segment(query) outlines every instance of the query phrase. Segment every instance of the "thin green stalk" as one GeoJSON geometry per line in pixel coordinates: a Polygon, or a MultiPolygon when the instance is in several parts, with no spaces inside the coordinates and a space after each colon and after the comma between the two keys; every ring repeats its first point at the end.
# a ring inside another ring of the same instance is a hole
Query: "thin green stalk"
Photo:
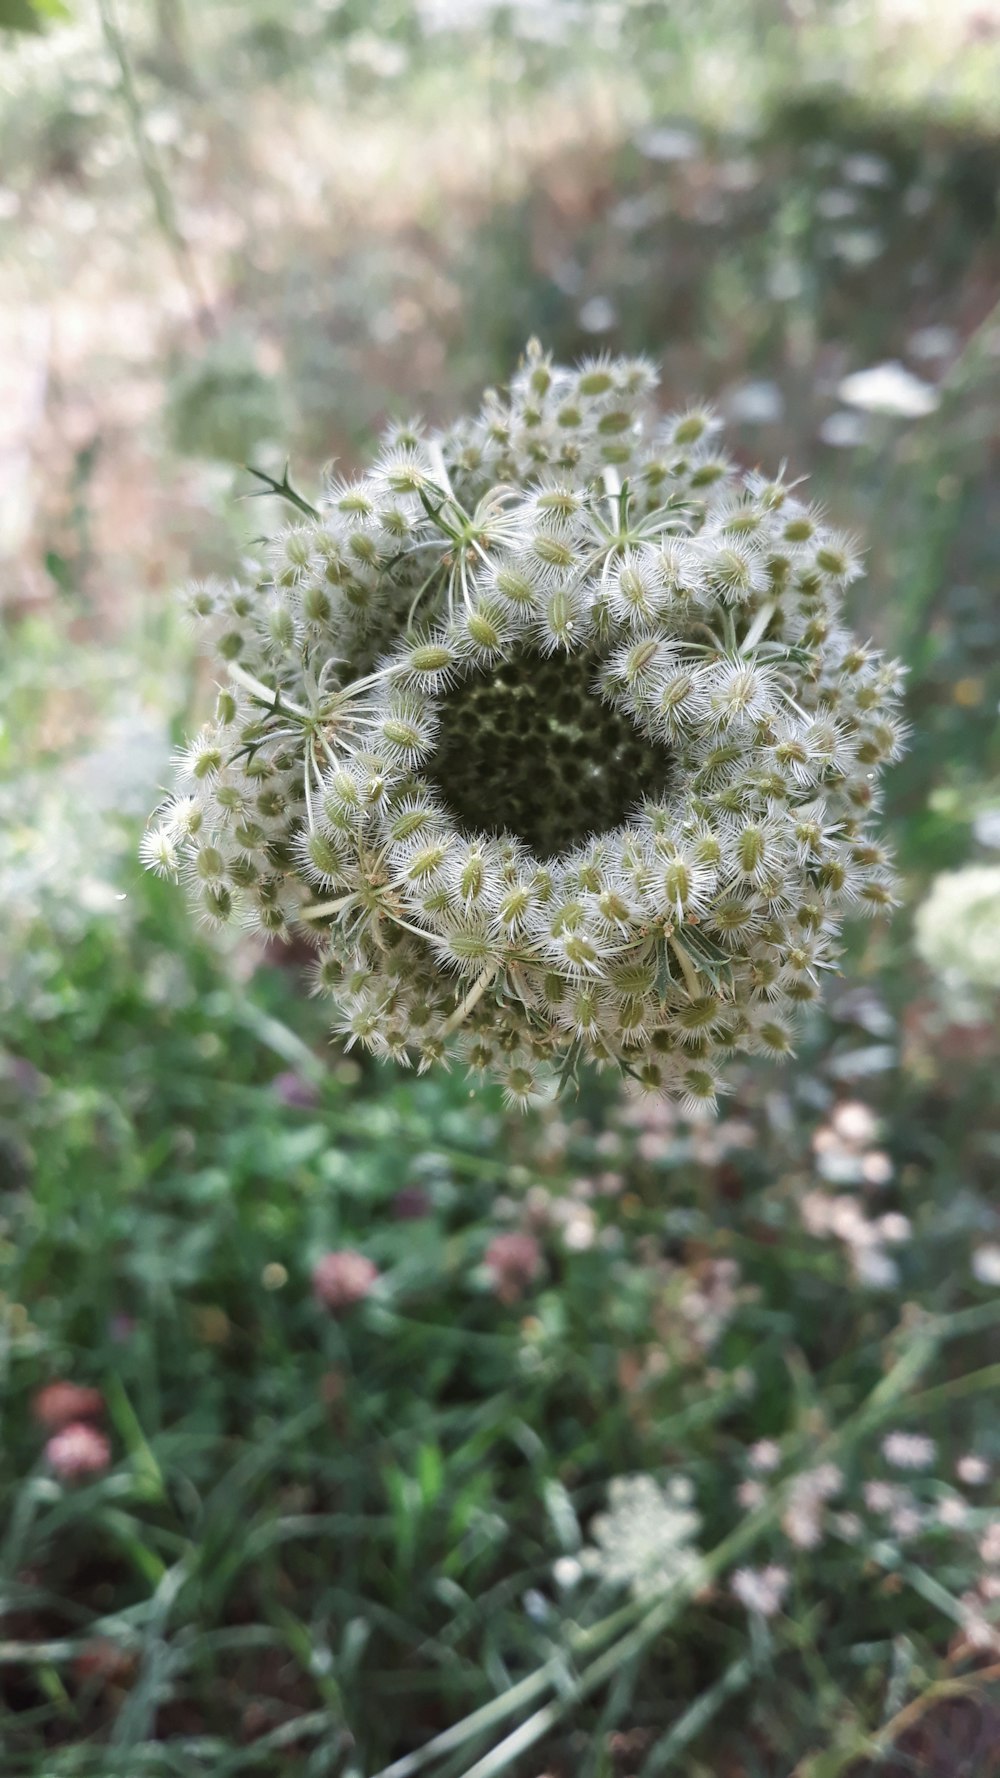
{"type": "Polygon", "coordinates": [[[702,1731],[725,1704],[748,1686],[756,1675],[762,1663],[760,1654],[750,1654],[732,1663],[716,1684],[700,1695],[682,1714],[664,1736],[658,1738],[640,1769],[639,1778],[658,1778],[702,1731]]]}
{"type": "Polygon", "coordinates": [[[209,330],[210,305],[187,241],[180,226],[171,190],[146,131],[142,106],[137,90],[130,53],[115,14],[114,0],[98,0],[98,9],[105,42],[117,65],[121,92],[138,162],[152,201],[157,224],[171,251],[190,299],[196,322],[205,331],[209,330]]]}
{"type": "MultiPolygon", "coordinates": [[[[643,1614],[640,1620],[589,1663],[563,1695],[543,1705],[463,1774],[463,1778],[494,1778],[558,1724],[570,1709],[611,1677],[622,1663],[634,1658],[674,1622],[692,1598],[739,1559],[780,1522],[793,1476],[653,1604],[632,1602],[643,1614]]],[[[408,1778],[438,1756],[462,1745],[551,1689],[565,1671],[565,1659],[582,1656],[629,1620],[616,1612],[584,1632],[567,1636],[567,1647],[521,1681],[421,1749],[379,1772],[374,1778],[408,1778]]],[[[839,1461],[854,1444],[895,1411],[898,1401],[932,1359],[947,1331],[946,1324],[931,1321],[917,1330],[904,1353],[854,1414],[812,1452],[810,1466],[839,1461]]]]}

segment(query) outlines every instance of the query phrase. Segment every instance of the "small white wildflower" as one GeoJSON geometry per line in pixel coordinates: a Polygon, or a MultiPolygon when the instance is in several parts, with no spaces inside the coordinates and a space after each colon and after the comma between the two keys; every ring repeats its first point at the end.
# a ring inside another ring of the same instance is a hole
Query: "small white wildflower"
{"type": "Polygon", "coordinates": [[[1000,865],[970,865],[957,871],[941,873],[934,880],[928,895],[917,911],[914,929],[917,950],[926,964],[940,979],[946,990],[965,989],[973,1004],[986,1000],[1000,988],[1000,865]]]}
{"type": "Polygon", "coordinates": [[[564,1556],[557,1559],[553,1565],[553,1577],[557,1585],[564,1591],[572,1590],[579,1582],[583,1576],[584,1570],[579,1560],[571,1556],[564,1556]]]}
{"type": "Polygon", "coordinates": [[[958,335],[952,327],[944,325],[930,325],[916,329],[910,336],[906,345],[910,355],[925,361],[950,357],[958,349],[958,335]]]}
{"type": "Polygon", "coordinates": [[[918,1535],[924,1526],[924,1516],[916,1505],[903,1505],[889,1514],[889,1526],[894,1535],[901,1541],[906,1541],[918,1535]]]}
{"type": "Polygon", "coordinates": [[[1000,1637],[995,1626],[989,1621],[983,1609],[983,1603],[978,1593],[970,1591],[961,1596],[960,1603],[962,1608],[961,1625],[968,1642],[973,1649],[995,1652],[1000,1646],[1000,1637]]]}
{"type": "MultiPolygon", "coordinates": [[[[892,1288],[898,1281],[898,1268],[884,1250],[883,1241],[887,1238],[880,1224],[870,1220],[857,1200],[847,1195],[831,1197],[822,1191],[806,1193],[800,1204],[800,1213],[807,1230],[815,1236],[832,1235],[842,1241],[847,1249],[857,1281],[873,1288],[892,1288]]],[[[892,1225],[897,1236],[901,1234],[899,1227],[892,1225]]]]}
{"type": "Polygon", "coordinates": [[[892,361],[853,373],[842,380],[837,389],[838,398],[849,407],[911,419],[924,417],[935,411],[939,403],[938,393],[931,385],[916,377],[897,361],[892,361]]]}
{"type": "Polygon", "coordinates": [[[831,1126],[838,1137],[852,1147],[865,1148],[871,1145],[877,1133],[877,1120],[870,1108],[861,1101],[852,1100],[842,1102],[835,1107],[830,1117],[831,1126]]]}
{"type": "Polygon", "coordinates": [[[878,1231],[882,1238],[894,1245],[906,1243],[912,1236],[912,1225],[907,1217],[897,1212],[890,1212],[879,1218],[877,1225],[878,1231]]]}
{"type": "Polygon", "coordinates": [[[883,1186],[889,1183],[893,1176],[893,1164],[890,1156],[884,1150],[871,1150],[861,1158],[861,1171],[864,1181],[870,1185],[883,1186]]]}
{"type": "Polygon", "coordinates": [[[762,1569],[740,1568],[731,1576],[730,1587],[733,1594],[748,1611],[766,1618],[772,1617],[780,1610],[790,1583],[789,1571],[774,1563],[762,1569]]]}
{"type": "Polygon", "coordinates": [[[990,1464],[976,1453],[966,1453],[959,1458],[955,1466],[958,1479],[967,1486],[981,1486],[987,1482],[990,1476],[990,1464]]]}
{"type": "Polygon", "coordinates": [[[638,1597],[664,1593],[679,1581],[691,1576],[699,1561],[694,1541],[700,1527],[700,1516],[690,1508],[691,1488],[687,1478],[679,1477],[663,1486],[647,1474],[613,1478],[608,1490],[608,1510],[596,1516],[591,1527],[596,1545],[583,1551],[583,1565],[609,1583],[629,1585],[638,1597]]]}
{"type": "Polygon", "coordinates": [[[894,1261],[879,1248],[872,1247],[862,1251],[856,1250],[853,1256],[856,1276],[859,1282],[874,1288],[885,1289],[892,1289],[899,1282],[899,1271],[894,1261]]]}
{"type": "Polygon", "coordinates": [[[756,1442],[747,1453],[747,1465],[754,1473],[763,1475],[771,1473],[779,1467],[781,1462],[781,1449],[775,1440],[763,1439],[756,1442]]]}
{"type": "Polygon", "coordinates": [[[855,449],[864,443],[869,435],[870,423],[863,414],[846,409],[840,409],[827,416],[818,427],[818,436],[823,443],[838,449],[855,449]]]}
{"type": "Polygon", "coordinates": [[[867,1510],[883,1516],[895,1508],[901,1497],[901,1491],[898,1485],[883,1480],[872,1480],[865,1483],[863,1489],[863,1496],[867,1510]]]}
{"type": "Polygon", "coordinates": [[[881,1450],[886,1462],[895,1468],[906,1470],[928,1470],[933,1464],[937,1454],[936,1442],[926,1435],[901,1432],[891,1432],[882,1439],[881,1450]]]}
{"type": "Polygon", "coordinates": [[[736,1498],[739,1505],[748,1512],[754,1511],[764,1503],[767,1497],[767,1491],[761,1482],[751,1479],[746,1479],[739,1484],[736,1490],[736,1498]]]}
{"type": "Polygon", "coordinates": [[[881,187],[891,184],[894,176],[892,165],[882,156],[865,152],[858,152],[843,156],[841,163],[841,172],[845,180],[853,184],[870,187],[881,187]]]}
{"type": "Polygon", "coordinates": [[[834,1463],[825,1463],[794,1478],[787,1495],[782,1525],[790,1541],[799,1548],[810,1549],[818,1546],[823,1538],[825,1504],[843,1488],[843,1472],[834,1463]]]}
{"type": "Polygon", "coordinates": [[[959,1528],[967,1522],[969,1514],[969,1508],[967,1502],[957,1496],[947,1496],[938,1503],[936,1509],[936,1516],[940,1524],[947,1528],[959,1528]]]}
{"type": "Polygon", "coordinates": [[[584,1252],[593,1247],[598,1226],[593,1212],[588,1205],[576,1204],[571,1207],[571,1213],[565,1218],[562,1228],[562,1241],[566,1249],[571,1252],[584,1252]]]}
{"type": "Polygon", "coordinates": [[[991,1243],[980,1247],[974,1251],[971,1264],[974,1277],[981,1283],[993,1287],[1000,1287],[1000,1245],[991,1243]]]}
{"type": "Polygon", "coordinates": [[[994,1520],[987,1528],[982,1537],[979,1544],[979,1553],[983,1562],[989,1566],[1000,1566],[1000,1520],[994,1520]]]}

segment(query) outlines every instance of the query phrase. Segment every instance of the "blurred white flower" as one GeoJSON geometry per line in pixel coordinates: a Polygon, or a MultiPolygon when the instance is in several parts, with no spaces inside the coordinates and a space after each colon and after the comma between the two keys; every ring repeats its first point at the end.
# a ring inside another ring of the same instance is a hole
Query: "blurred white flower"
{"type": "Polygon", "coordinates": [[[818,194],[815,206],[817,215],[827,221],[841,221],[857,212],[858,200],[855,194],[841,187],[833,187],[818,194]]]}
{"type": "Polygon", "coordinates": [[[967,990],[975,999],[1000,988],[1000,865],[972,865],[957,871],[941,873],[934,880],[928,895],[917,911],[914,925],[916,948],[923,961],[938,975],[944,987],[967,990]]]}
{"type": "Polygon", "coordinates": [[[784,414],[784,401],[780,388],[771,380],[758,380],[740,384],[731,390],[725,402],[726,411],[731,419],[746,424],[766,424],[778,422],[784,414]]]}
{"type": "Polygon", "coordinates": [[[907,342],[907,349],[911,355],[921,360],[933,360],[949,357],[958,347],[958,336],[954,328],[942,325],[930,325],[915,330],[910,336],[907,342]]]}
{"type": "Polygon", "coordinates": [[[918,1535],[924,1527],[924,1516],[915,1504],[902,1506],[889,1515],[889,1527],[895,1537],[902,1541],[910,1539],[918,1535]]]}
{"type": "Polygon", "coordinates": [[[863,1179],[868,1185],[885,1186],[893,1177],[893,1167],[891,1159],[888,1154],[881,1150],[872,1150],[862,1158],[861,1169],[863,1179]]]}
{"type": "Polygon", "coordinates": [[[733,1594],[747,1610],[766,1618],[775,1615],[780,1609],[790,1583],[790,1576],[788,1570],[778,1565],[772,1564],[762,1569],[742,1568],[735,1571],[730,1582],[730,1588],[733,1594]]]}
{"type": "Polygon", "coordinates": [[[897,361],[890,361],[850,374],[841,381],[837,389],[838,398],[848,406],[864,411],[910,418],[924,417],[934,412],[939,404],[938,394],[934,387],[918,378],[897,361]]]}
{"type": "Polygon", "coordinates": [[[987,1566],[993,1567],[1000,1566],[1000,1520],[994,1520],[986,1529],[979,1543],[979,1553],[982,1560],[987,1566]]]}
{"type": "Polygon", "coordinates": [[[846,1195],[832,1197],[820,1189],[808,1193],[801,1199],[800,1210],[803,1223],[809,1233],[818,1237],[832,1235],[846,1247],[857,1281],[875,1288],[892,1288],[898,1281],[899,1273],[895,1263],[885,1251],[884,1241],[902,1239],[901,1227],[893,1222],[888,1232],[884,1226],[884,1219],[870,1220],[857,1200],[846,1195]]]}
{"type": "Polygon", "coordinates": [[[878,1120],[869,1106],[857,1099],[839,1102],[830,1115],[830,1123],[837,1136],[845,1143],[863,1149],[873,1142],[878,1132],[878,1120]]]}
{"type": "Polygon", "coordinates": [[[885,238],[875,229],[849,229],[840,231],[832,237],[831,246],[835,256],[850,265],[862,267],[871,263],[884,251],[886,244],[885,238]]]}
{"type": "Polygon", "coordinates": [[[854,1543],[858,1542],[863,1534],[864,1528],[862,1519],[855,1512],[843,1511],[832,1516],[831,1523],[838,1536],[847,1542],[854,1543]]]}
{"type": "Polygon", "coordinates": [[[663,1487],[650,1475],[641,1474],[614,1478],[608,1488],[608,1510],[596,1516],[591,1527],[596,1545],[584,1551],[583,1566],[612,1584],[627,1584],[637,1596],[646,1597],[664,1592],[693,1573],[699,1560],[694,1541],[700,1527],[700,1516],[691,1508],[692,1488],[686,1477],[675,1477],[663,1487]]]}
{"type": "Polygon", "coordinates": [[[642,130],[635,139],[635,144],[641,154],[649,159],[661,162],[674,162],[691,160],[697,156],[700,146],[698,136],[688,128],[659,125],[642,130]]]}
{"type": "Polygon", "coordinates": [[[776,1441],[769,1439],[762,1439],[751,1447],[747,1455],[748,1466],[755,1474],[769,1474],[779,1467],[781,1462],[781,1450],[776,1441]]]}
{"type": "Polygon", "coordinates": [[[797,262],[789,258],[776,261],[767,278],[768,295],[775,301],[795,301],[802,293],[804,281],[802,269],[797,262]]]}
{"type": "Polygon", "coordinates": [[[881,1450],[886,1462],[895,1468],[909,1470],[927,1470],[933,1465],[937,1452],[935,1440],[922,1434],[899,1432],[891,1432],[882,1439],[881,1450]]]}
{"type": "Polygon", "coordinates": [[[968,1504],[958,1496],[950,1496],[941,1500],[936,1506],[936,1515],[939,1523],[947,1529],[958,1529],[967,1522],[969,1514],[968,1504]]]}
{"type": "Polygon", "coordinates": [[[960,1602],[962,1609],[961,1625],[968,1642],[973,1649],[995,1652],[1000,1644],[1000,1639],[994,1626],[985,1615],[981,1598],[976,1592],[972,1591],[962,1594],[960,1602]]]}
{"type": "Polygon", "coordinates": [[[994,849],[1000,848],[1000,806],[994,806],[978,812],[973,821],[973,833],[979,844],[994,849]]]}
{"type": "Polygon", "coordinates": [[[818,427],[818,436],[821,442],[837,449],[854,449],[863,444],[869,435],[869,421],[860,413],[842,409],[827,416],[818,427]]]}
{"type": "Polygon", "coordinates": [[[880,1217],[876,1226],[883,1239],[894,1244],[902,1244],[909,1240],[912,1234],[912,1225],[907,1217],[897,1212],[892,1212],[880,1217]]]}
{"type": "Polygon", "coordinates": [[[889,184],[892,178],[892,169],[890,163],[880,156],[870,153],[858,152],[844,157],[841,163],[841,173],[845,180],[852,184],[868,187],[880,187],[889,184]]]}
{"type": "Polygon", "coordinates": [[[615,304],[606,296],[596,295],[589,298],[581,305],[578,315],[580,326],[586,333],[606,333],[616,325],[618,318],[618,311],[615,304]]]}
{"type": "Polygon", "coordinates": [[[586,1205],[575,1203],[566,1205],[567,1214],[562,1219],[562,1241],[566,1249],[571,1252],[584,1252],[593,1247],[597,1230],[596,1220],[593,1211],[586,1205]]]}
{"type": "Polygon", "coordinates": [[[971,1263],[973,1275],[979,1282],[989,1286],[1000,1287],[1000,1244],[986,1244],[976,1250],[973,1254],[971,1263]]]}
{"type": "Polygon", "coordinates": [[[553,1577],[556,1583],[562,1590],[569,1591],[577,1585],[582,1577],[584,1571],[580,1562],[576,1557],[564,1556],[557,1559],[553,1565],[553,1577]]]}
{"type": "Polygon", "coordinates": [[[823,1538],[826,1503],[840,1492],[844,1482],[843,1472],[834,1463],[825,1463],[794,1478],[789,1489],[781,1524],[790,1541],[798,1548],[809,1549],[817,1547],[823,1538]]]}
{"type": "Polygon", "coordinates": [[[912,1498],[908,1491],[898,1484],[876,1479],[865,1483],[862,1491],[865,1504],[870,1512],[883,1515],[897,1509],[900,1504],[912,1498]]]}
{"type": "Polygon", "coordinates": [[[872,1246],[854,1250],[853,1257],[856,1277],[859,1282],[878,1289],[892,1289],[899,1283],[899,1269],[893,1260],[880,1248],[872,1246]]]}

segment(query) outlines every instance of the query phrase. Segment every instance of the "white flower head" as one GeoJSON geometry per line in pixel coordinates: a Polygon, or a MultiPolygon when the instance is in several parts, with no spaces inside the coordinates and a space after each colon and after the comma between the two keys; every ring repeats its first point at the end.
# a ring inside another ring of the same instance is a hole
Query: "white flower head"
{"type": "Polygon", "coordinates": [[[781,1465],[781,1449],[777,1442],[771,1439],[763,1439],[754,1444],[747,1454],[748,1466],[754,1474],[763,1475],[770,1474],[781,1465]]]}
{"type": "Polygon", "coordinates": [[[1000,1287],[1000,1243],[987,1243],[977,1248],[973,1253],[971,1264],[973,1274],[977,1281],[990,1287],[1000,1287]]]}
{"type": "Polygon", "coordinates": [[[642,1092],[671,1099],[694,1119],[711,1115],[732,1054],[791,1055],[798,1012],[817,996],[844,917],[892,905],[885,855],[870,828],[878,770],[899,751],[899,675],[843,627],[843,589],[858,571],[857,551],[776,479],[741,472],[715,444],[716,416],[701,406],[659,422],[650,403],[657,376],[647,360],[599,354],[574,368],[556,364],[532,341],[506,390],[488,392],[478,414],[437,433],[411,423],[388,431],[367,470],[328,482],[314,510],[303,499],[244,580],[195,588],[189,607],[225,681],[216,717],[179,756],[176,777],[184,821],[159,822],[142,852],[149,867],[179,877],[203,920],[249,926],[277,939],[304,932],[319,954],[314,980],[336,1003],[335,1029],[347,1041],[422,1069],[454,1059],[499,1083],[513,1106],[540,1103],[584,1061],[619,1070],[642,1092]]]}
{"type": "Polygon", "coordinates": [[[842,380],[837,391],[840,400],[850,407],[910,419],[924,417],[935,411],[940,401],[936,389],[894,360],[850,374],[842,380]]]}
{"type": "Polygon", "coordinates": [[[767,1618],[776,1615],[780,1609],[790,1584],[790,1575],[787,1569],[775,1564],[770,1564],[761,1569],[744,1567],[736,1570],[730,1579],[730,1590],[748,1612],[767,1618]]]}
{"type": "Polygon", "coordinates": [[[921,1471],[931,1469],[937,1454],[936,1442],[927,1435],[894,1431],[886,1435],[882,1441],[881,1450],[886,1462],[892,1467],[904,1470],[921,1471]]]}
{"type": "Polygon", "coordinates": [[[843,1473],[837,1465],[827,1462],[796,1476],[789,1486],[782,1518],[782,1526],[790,1542],[798,1548],[811,1549],[819,1546],[825,1534],[826,1504],[841,1491],[844,1481],[843,1473]]]}
{"type": "Polygon", "coordinates": [[[944,989],[959,989],[976,1002],[1000,990],[1000,865],[972,865],[957,871],[941,873],[934,879],[929,894],[916,912],[915,937],[919,955],[940,980],[944,989]]]}
{"type": "Polygon", "coordinates": [[[663,1486],[647,1473],[614,1478],[608,1487],[608,1510],[595,1516],[592,1526],[594,1545],[583,1552],[583,1565],[609,1583],[629,1586],[639,1597],[663,1593],[696,1570],[699,1558],[694,1542],[700,1527],[700,1515],[691,1507],[692,1489],[686,1477],[676,1477],[663,1486]]]}

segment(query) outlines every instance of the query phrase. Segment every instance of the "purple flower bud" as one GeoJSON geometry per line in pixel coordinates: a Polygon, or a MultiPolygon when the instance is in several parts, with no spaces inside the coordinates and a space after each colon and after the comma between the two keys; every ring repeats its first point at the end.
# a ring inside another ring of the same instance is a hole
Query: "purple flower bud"
{"type": "Polygon", "coordinates": [[[398,1220],[419,1220],[429,1216],[432,1207],[430,1196],[421,1186],[410,1185],[402,1188],[396,1193],[392,1201],[392,1214],[398,1220]]]}
{"type": "Polygon", "coordinates": [[[271,1085],[273,1091],[282,1104],[293,1109],[309,1110],[314,1108],[319,1102],[320,1095],[317,1088],[301,1076],[292,1071],[282,1071],[273,1078],[271,1085]]]}

